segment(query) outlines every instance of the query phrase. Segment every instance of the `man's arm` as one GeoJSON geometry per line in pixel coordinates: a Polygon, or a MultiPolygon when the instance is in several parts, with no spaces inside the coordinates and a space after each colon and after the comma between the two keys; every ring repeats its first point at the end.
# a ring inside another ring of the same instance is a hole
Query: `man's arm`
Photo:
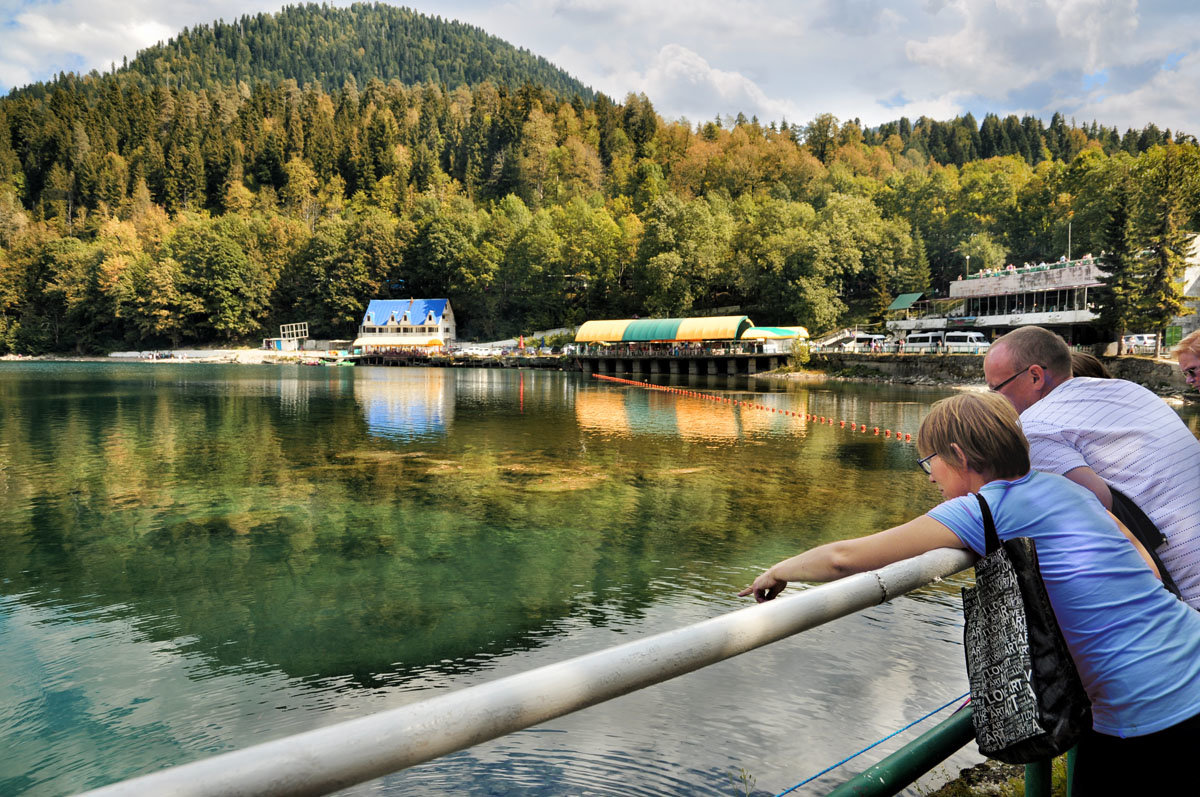
{"type": "Polygon", "coordinates": [[[1073,469],[1063,474],[1068,479],[1086,488],[1095,494],[1106,509],[1112,510],[1112,494],[1106,482],[1091,468],[1087,466],[1082,466],[1073,469]]]}

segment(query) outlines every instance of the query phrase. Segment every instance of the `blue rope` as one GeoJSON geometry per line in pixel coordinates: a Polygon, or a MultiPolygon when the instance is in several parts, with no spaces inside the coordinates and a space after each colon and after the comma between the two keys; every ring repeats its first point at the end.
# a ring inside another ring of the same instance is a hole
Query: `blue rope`
{"type": "Polygon", "coordinates": [[[840,766],[871,749],[925,720],[957,702],[969,696],[969,691],[960,696],[953,699],[916,720],[856,752],[844,759],[832,765],[801,782],[779,793],[776,797],[781,797],[801,787],[840,766]]]}

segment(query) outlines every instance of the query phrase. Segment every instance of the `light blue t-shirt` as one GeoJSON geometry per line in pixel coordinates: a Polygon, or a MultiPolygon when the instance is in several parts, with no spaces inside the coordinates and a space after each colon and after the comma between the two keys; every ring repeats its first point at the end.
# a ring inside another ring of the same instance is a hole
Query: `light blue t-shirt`
{"type": "MultiPolygon", "coordinates": [[[[1017,480],[990,482],[980,490],[990,507],[1000,540],[1024,536],[1035,539],[1043,580],[1067,644],[1093,706],[1093,727],[1100,733],[1123,737],[1140,736],[1162,730],[1200,713],[1200,613],[1167,592],[1091,492],[1061,476],[1034,471],[1017,480]]],[[[982,556],[986,548],[981,510],[973,494],[945,501],[927,514],[950,529],[966,546],[982,556]]]]}

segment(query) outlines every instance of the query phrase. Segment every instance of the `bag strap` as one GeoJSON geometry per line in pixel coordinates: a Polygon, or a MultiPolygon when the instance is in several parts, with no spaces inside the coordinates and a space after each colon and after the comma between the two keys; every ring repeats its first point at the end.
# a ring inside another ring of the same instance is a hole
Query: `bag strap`
{"type": "Polygon", "coordinates": [[[1000,543],[989,506],[986,500],[981,493],[977,493],[976,497],[980,505],[984,525],[986,550],[985,548],[985,554],[990,554],[1000,548],[1000,543]]]}

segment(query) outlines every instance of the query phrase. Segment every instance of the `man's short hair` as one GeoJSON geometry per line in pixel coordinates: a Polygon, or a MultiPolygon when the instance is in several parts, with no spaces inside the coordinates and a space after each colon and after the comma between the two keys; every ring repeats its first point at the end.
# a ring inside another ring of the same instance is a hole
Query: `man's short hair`
{"type": "Polygon", "coordinates": [[[917,439],[918,450],[922,457],[936,453],[946,462],[960,468],[966,465],[978,472],[994,478],[1012,479],[1021,477],[1030,470],[1029,444],[1022,430],[1020,419],[1012,404],[1004,397],[995,393],[963,393],[936,402],[920,426],[917,439]],[[966,458],[964,463],[951,444],[957,444],[966,458]]]}
{"type": "Polygon", "coordinates": [[[1071,351],[1069,345],[1058,335],[1038,326],[1028,326],[1019,328],[1000,337],[993,343],[992,348],[1003,344],[1010,353],[1011,363],[1014,369],[1020,369],[1035,365],[1039,365],[1057,377],[1065,379],[1072,375],[1071,351]]]}
{"type": "Polygon", "coordinates": [[[1200,330],[1196,330],[1183,338],[1174,350],[1174,355],[1177,360],[1180,353],[1186,352],[1190,354],[1194,357],[1200,358],[1200,330]]]}

